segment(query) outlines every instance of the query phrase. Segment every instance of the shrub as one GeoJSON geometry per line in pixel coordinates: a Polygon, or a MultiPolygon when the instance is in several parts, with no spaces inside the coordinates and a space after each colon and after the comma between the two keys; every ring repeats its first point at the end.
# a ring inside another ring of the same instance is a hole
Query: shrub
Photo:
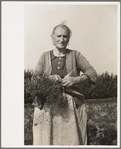
{"type": "MultiPolygon", "coordinates": [[[[85,81],[80,84],[80,92],[84,95],[86,99],[100,99],[113,97],[117,97],[117,75],[116,75],[111,74],[110,76],[108,72],[106,72],[102,74],[97,76],[97,81],[96,79],[95,85],[91,85],[90,81],[85,81]]],[[[31,79],[32,75],[33,75],[33,71],[31,70],[24,70],[24,83],[26,86],[27,80],[27,79],[31,79]]],[[[31,94],[26,92],[26,90],[24,88],[25,103],[32,103],[32,98],[31,94]]]]}
{"type": "Polygon", "coordinates": [[[26,79],[25,90],[26,93],[28,93],[31,102],[32,99],[33,101],[33,105],[36,106],[41,109],[43,108],[45,102],[49,104],[49,106],[52,106],[57,103],[58,106],[62,108],[64,108],[68,107],[68,103],[66,97],[63,96],[63,94],[64,94],[62,85],[60,81],[56,81],[54,77],[50,79],[50,76],[45,75],[47,74],[35,73],[37,74],[33,74],[31,79],[26,79]]]}
{"type": "Polygon", "coordinates": [[[33,70],[24,70],[24,80],[29,79],[31,79],[33,70]]]}
{"type": "Polygon", "coordinates": [[[108,72],[106,72],[102,74],[97,76],[97,81],[96,79],[95,85],[93,85],[91,86],[89,82],[88,80],[88,82],[84,82],[81,86],[83,93],[84,94],[86,99],[96,99],[94,98],[99,99],[104,98],[117,97],[117,75],[114,76],[112,73],[110,76],[108,72]]]}

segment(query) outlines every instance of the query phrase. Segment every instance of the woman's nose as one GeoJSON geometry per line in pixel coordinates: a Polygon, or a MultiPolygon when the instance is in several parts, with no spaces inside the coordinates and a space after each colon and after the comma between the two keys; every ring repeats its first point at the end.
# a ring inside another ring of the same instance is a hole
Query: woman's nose
{"type": "Polygon", "coordinates": [[[64,40],[64,39],[61,35],[60,41],[63,42],[64,40]]]}

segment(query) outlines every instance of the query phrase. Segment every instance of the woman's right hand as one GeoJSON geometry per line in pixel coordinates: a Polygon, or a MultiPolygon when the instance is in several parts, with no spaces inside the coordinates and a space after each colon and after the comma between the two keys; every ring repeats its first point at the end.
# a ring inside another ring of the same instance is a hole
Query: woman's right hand
{"type": "Polygon", "coordinates": [[[62,82],[62,78],[58,75],[54,74],[56,75],[50,75],[49,78],[50,79],[53,81],[57,81],[62,82]]]}

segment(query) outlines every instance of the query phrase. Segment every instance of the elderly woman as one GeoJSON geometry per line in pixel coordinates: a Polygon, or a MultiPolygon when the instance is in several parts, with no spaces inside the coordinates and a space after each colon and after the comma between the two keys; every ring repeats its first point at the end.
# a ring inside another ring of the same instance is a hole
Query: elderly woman
{"type": "MultiPolygon", "coordinates": [[[[45,111],[46,107],[46,103],[43,108],[43,109],[40,110],[39,108],[35,107],[34,113],[33,128],[33,145],[86,145],[87,143],[87,130],[86,126],[87,120],[86,103],[83,101],[84,97],[83,96],[73,97],[71,93],[65,93],[65,95],[68,100],[68,109],[65,111],[55,105],[55,114],[52,114],[49,109],[45,111]],[[61,112],[62,114],[60,115],[56,114],[57,110],[61,112]],[[63,116],[65,113],[65,119],[63,116]]],[[[60,24],[55,27],[54,28],[51,37],[52,37],[52,41],[55,47],[53,50],[45,52],[42,54],[37,64],[35,71],[38,72],[44,73],[50,76],[51,80],[53,78],[56,80],[61,80],[62,84],[65,89],[74,88],[74,86],[76,86],[80,84],[85,80],[89,80],[90,82],[95,83],[96,77],[96,72],[94,69],[86,59],[81,53],[75,50],[71,50],[66,48],[69,42],[71,32],[69,28],[65,25],[60,24]],[[79,72],[83,72],[82,76],[79,72]]]]}

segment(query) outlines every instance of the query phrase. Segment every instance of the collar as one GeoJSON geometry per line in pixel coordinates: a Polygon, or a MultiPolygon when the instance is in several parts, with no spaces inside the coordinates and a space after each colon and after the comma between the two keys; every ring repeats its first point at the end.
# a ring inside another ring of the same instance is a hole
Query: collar
{"type": "Polygon", "coordinates": [[[54,51],[56,49],[52,49],[54,50],[50,51],[51,56],[51,60],[55,59],[57,57],[66,57],[66,55],[61,56],[53,55],[55,54],[54,51]]]}
{"type": "Polygon", "coordinates": [[[59,54],[59,53],[56,47],[55,47],[53,51],[53,54],[57,57],[63,57],[67,55],[65,54],[59,54]]]}

